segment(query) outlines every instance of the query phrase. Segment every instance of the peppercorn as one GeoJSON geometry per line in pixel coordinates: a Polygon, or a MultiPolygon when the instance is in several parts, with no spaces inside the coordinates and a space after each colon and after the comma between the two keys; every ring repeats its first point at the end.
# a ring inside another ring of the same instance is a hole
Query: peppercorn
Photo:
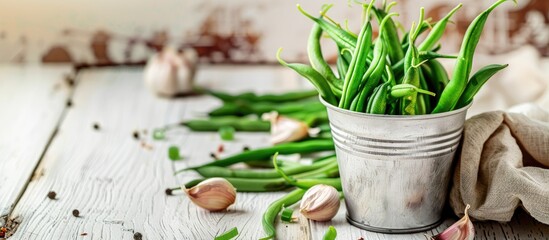
{"type": "Polygon", "coordinates": [[[166,195],[171,196],[173,192],[173,190],[169,188],[165,189],[165,191],[166,195]]]}
{"type": "Polygon", "coordinates": [[[135,234],[134,232],[134,240],[142,240],[142,234],[140,232],[136,232],[135,234]]]}
{"type": "Polygon", "coordinates": [[[139,140],[140,136],[138,131],[134,131],[133,134],[134,139],[139,140]]]}
{"type": "Polygon", "coordinates": [[[50,199],[54,200],[56,197],[56,192],[54,191],[50,191],[49,193],[48,191],[47,197],[50,199]]]}
{"type": "Polygon", "coordinates": [[[100,128],[99,124],[98,123],[94,123],[93,126],[93,127],[95,130],[99,130],[100,128]]]}
{"type": "Polygon", "coordinates": [[[75,209],[72,211],[72,215],[75,217],[79,217],[79,210],[75,209]]]}

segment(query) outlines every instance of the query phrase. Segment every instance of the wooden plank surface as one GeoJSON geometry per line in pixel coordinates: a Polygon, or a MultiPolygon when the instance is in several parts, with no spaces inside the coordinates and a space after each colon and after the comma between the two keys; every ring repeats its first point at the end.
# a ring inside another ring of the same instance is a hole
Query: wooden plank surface
{"type": "MultiPolygon", "coordinates": [[[[166,187],[178,185],[192,176],[173,177],[174,169],[211,160],[209,155],[220,143],[217,133],[191,133],[183,129],[171,132],[166,141],[152,141],[148,135],[144,141],[153,147],[148,150],[132,137],[132,132],[137,129],[150,129],[179,121],[201,113],[219,103],[208,97],[196,97],[174,100],[158,99],[141,86],[141,69],[106,69],[87,71],[79,74],[77,88],[73,99],[74,105],[68,112],[56,136],[37,170],[45,174],[31,182],[11,216],[21,222],[13,238],[18,239],[78,239],[84,232],[88,239],[132,239],[134,232],[140,232],[148,239],[210,239],[236,225],[241,233],[238,239],[256,239],[262,236],[261,215],[269,203],[280,197],[284,193],[238,194],[236,203],[228,212],[210,213],[196,207],[184,196],[166,196],[163,191],[166,187]],[[167,159],[167,147],[174,144],[180,146],[185,159],[182,163],[173,163],[167,159]],[[57,191],[58,200],[46,199],[46,193],[51,190],[57,191]],[[79,209],[81,217],[76,218],[71,215],[72,209],[79,209]],[[93,123],[100,124],[100,131],[95,131],[92,127],[93,123]]],[[[198,76],[200,84],[238,91],[257,87],[264,91],[275,89],[281,91],[296,87],[295,83],[280,84],[279,79],[285,71],[275,74],[270,67],[235,72],[228,68],[206,71],[198,76]]],[[[237,134],[234,142],[226,143],[227,154],[241,150],[243,145],[258,146],[267,144],[265,134],[237,134]]],[[[278,229],[282,239],[299,239],[307,233],[301,233],[299,224],[286,225],[281,224],[278,229]]]]}
{"type": "MultiPolygon", "coordinates": [[[[177,186],[197,176],[190,173],[174,176],[173,172],[177,169],[210,161],[210,153],[215,152],[221,143],[225,147],[222,156],[238,152],[245,146],[256,147],[267,145],[267,134],[257,133],[237,133],[235,141],[221,142],[217,133],[196,133],[180,128],[169,131],[165,140],[155,141],[149,136],[152,129],[199,116],[221,103],[209,97],[199,96],[170,100],[155,97],[143,87],[140,68],[109,68],[97,70],[87,70],[79,74],[72,107],[68,110],[57,133],[36,170],[35,177],[11,214],[20,224],[12,239],[132,239],[134,232],[140,232],[148,239],[210,239],[236,225],[241,233],[237,239],[256,239],[263,236],[260,216],[270,203],[285,193],[238,193],[237,202],[227,212],[211,213],[197,208],[184,195],[166,196],[164,192],[165,187],[177,186]],[[173,144],[180,148],[184,160],[173,162],[167,159],[167,148],[173,144]],[[141,140],[133,139],[133,131],[147,129],[149,134],[141,134],[141,140]],[[45,197],[49,190],[57,191],[58,200],[51,200],[45,197]],[[72,217],[72,209],[79,209],[81,217],[72,217]],[[92,129],[95,122],[100,126],[99,130],[92,129]]],[[[202,68],[197,76],[199,85],[221,90],[236,92],[251,90],[262,92],[275,92],[307,87],[307,83],[298,79],[291,71],[276,67],[245,67],[222,66],[202,68]]],[[[345,208],[343,204],[338,214],[331,222],[319,223],[300,218],[297,224],[277,224],[278,239],[321,239],[328,226],[333,225],[338,229],[338,239],[425,239],[424,234],[433,235],[451,225],[457,219],[449,219],[436,229],[422,233],[406,235],[390,235],[367,232],[351,226],[345,220],[345,208]]],[[[520,211],[518,215],[510,224],[489,223],[475,223],[478,239],[548,239],[549,227],[537,222],[520,211]]]]}
{"type": "Polygon", "coordinates": [[[64,75],[70,71],[69,66],[41,66],[31,65],[27,66],[13,65],[1,65],[0,70],[0,226],[4,225],[5,220],[23,191],[32,174],[34,169],[52,136],[65,107],[66,102],[71,90],[64,81],[64,75]]]}

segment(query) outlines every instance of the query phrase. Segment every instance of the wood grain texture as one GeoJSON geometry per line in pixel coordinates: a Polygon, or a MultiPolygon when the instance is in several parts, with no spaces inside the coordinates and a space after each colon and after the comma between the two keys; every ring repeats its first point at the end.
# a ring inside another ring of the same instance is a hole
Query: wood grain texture
{"type": "MultiPolygon", "coordinates": [[[[87,233],[86,239],[132,239],[134,232],[140,232],[148,239],[209,239],[235,226],[241,231],[238,239],[256,239],[263,236],[261,224],[261,215],[269,203],[282,196],[285,193],[238,194],[236,204],[227,212],[212,213],[199,209],[183,196],[165,196],[164,191],[165,187],[175,186],[191,178],[191,174],[173,177],[174,169],[210,161],[209,153],[216,150],[221,141],[216,133],[192,133],[182,128],[170,132],[165,141],[153,141],[148,134],[144,140],[152,149],[143,148],[140,141],[133,139],[132,132],[137,129],[150,129],[179,121],[202,113],[220,103],[209,97],[203,96],[172,100],[156,98],[142,87],[141,69],[104,69],[86,71],[80,74],[74,97],[74,107],[69,110],[58,132],[37,171],[44,172],[44,176],[31,182],[11,216],[22,221],[13,239],[78,239],[82,233],[87,233]],[[167,159],[167,147],[178,144],[185,159],[180,162],[172,162],[167,159]],[[57,201],[45,198],[49,190],[56,190],[58,197],[57,201]],[[71,215],[72,209],[79,209],[81,217],[76,218],[71,215]],[[96,131],[92,128],[93,123],[98,123],[100,130],[96,131]]],[[[202,85],[237,91],[252,88],[265,91],[275,87],[280,91],[296,87],[295,83],[280,84],[281,73],[268,67],[236,71],[228,67],[214,70],[202,69],[197,81],[202,85]]],[[[244,145],[255,147],[267,144],[267,134],[237,134],[234,142],[225,143],[225,154],[240,151],[244,145]]],[[[278,224],[279,239],[302,239],[299,224],[278,224]]]]}
{"type": "Polygon", "coordinates": [[[64,75],[70,71],[69,66],[41,66],[31,65],[27,66],[3,65],[0,68],[0,227],[4,224],[7,216],[22,193],[49,141],[52,136],[65,107],[66,102],[71,90],[64,82],[64,75]]]}

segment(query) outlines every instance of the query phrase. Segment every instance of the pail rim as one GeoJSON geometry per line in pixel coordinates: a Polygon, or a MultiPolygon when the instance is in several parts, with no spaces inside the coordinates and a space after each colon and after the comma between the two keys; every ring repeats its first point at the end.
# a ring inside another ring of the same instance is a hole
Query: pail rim
{"type": "Polygon", "coordinates": [[[388,119],[400,119],[398,120],[407,119],[420,120],[425,119],[429,119],[440,118],[459,114],[465,111],[470,108],[473,103],[473,101],[464,107],[447,112],[437,113],[433,114],[415,115],[388,115],[374,114],[358,112],[353,111],[341,108],[333,105],[327,102],[319,95],[319,100],[320,98],[321,103],[331,110],[336,111],[340,113],[348,115],[352,115],[364,118],[388,119]]]}

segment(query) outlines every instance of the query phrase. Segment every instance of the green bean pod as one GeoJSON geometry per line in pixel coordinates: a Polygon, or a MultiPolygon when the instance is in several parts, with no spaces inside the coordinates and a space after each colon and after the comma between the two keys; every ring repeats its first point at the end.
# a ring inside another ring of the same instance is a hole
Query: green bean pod
{"type": "Polygon", "coordinates": [[[231,116],[227,117],[219,117],[207,119],[197,119],[191,120],[181,123],[181,125],[185,126],[194,131],[217,131],[223,127],[233,127],[237,131],[260,132],[266,132],[270,131],[271,124],[267,121],[258,120],[242,118],[231,116]]]}
{"type": "Polygon", "coordinates": [[[427,51],[431,50],[440,39],[443,35],[447,24],[449,20],[454,14],[454,13],[462,7],[462,4],[460,4],[457,6],[448,13],[445,17],[440,20],[434,25],[432,29],[423,42],[419,45],[418,50],[421,51],[427,51]]]}
{"type": "Polygon", "coordinates": [[[281,103],[292,102],[310,98],[318,96],[318,92],[315,90],[305,90],[290,92],[279,94],[269,94],[257,95],[252,92],[247,92],[241,93],[236,95],[223,92],[210,90],[205,90],[208,94],[219,99],[224,102],[232,102],[243,101],[255,103],[260,102],[277,103],[281,103]]]}
{"type": "Polygon", "coordinates": [[[350,34],[342,28],[328,22],[322,18],[318,18],[311,15],[304,11],[302,7],[298,3],[297,7],[300,12],[304,15],[312,20],[320,26],[336,43],[339,47],[343,48],[347,48],[352,51],[354,51],[357,42],[357,38],[350,34]]]}
{"type": "Polygon", "coordinates": [[[437,95],[435,98],[436,102],[438,103],[440,96],[447,85],[449,81],[448,73],[441,63],[437,59],[433,59],[426,62],[424,66],[424,72],[431,81],[429,81],[432,86],[432,88],[437,95]]]}
{"type": "MultiPolygon", "coordinates": [[[[273,157],[273,164],[276,170],[283,179],[287,182],[292,185],[303,189],[307,189],[315,185],[319,184],[323,184],[332,186],[341,191],[342,187],[341,186],[341,180],[338,178],[295,178],[288,175],[282,168],[278,166],[277,160],[278,152],[273,157]]],[[[332,169],[328,168],[328,170],[334,170],[332,169]]]]}
{"type": "Polygon", "coordinates": [[[359,35],[357,46],[352,56],[352,60],[350,63],[349,67],[344,83],[342,96],[339,103],[339,108],[349,109],[353,99],[357,95],[359,86],[361,82],[362,77],[365,71],[366,57],[370,49],[372,33],[371,23],[366,23],[363,27],[359,35]]]}
{"type": "MultiPolygon", "coordinates": [[[[453,59],[458,57],[454,55],[451,55],[439,54],[435,52],[419,52],[419,56],[420,62],[422,61],[429,60],[433,60],[439,58],[444,58],[453,59]]],[[[404,59],[402,59],[396,63],[391,67],[393,72],[402,73],[404,70],[404,59]]]]}
{"type": "MultiPolygon", "coordinates": [[[[385,24],[385,28],[383,32],[380,31],[387,46],[388,55],[391,62],[395,63],[404,58],[404,52],[400,43],[398,32],[396,26],[394,22],[390,17],[385,24]]],[[[387,14],[383,9],[379,9],[373,8],[374,11],[378,20],[381,23],[387,15],[387,14]]]]}
{"type": "MultiPolygon", "coordinates": [[[[422,94],[418,95],[418,104],[417,115],[421,115],[429,113],[432,111],[431,106],[431,100],[428,95],[427,95],[422,94]]],[[[422,89],[429,89],[428,85],[425,78],[421,67],[419,67],[418,70],[419,71],[420,87],[422,89]]]]}
{"type": "Polygon", "coordinates": [[[327,82],[337,98],[341,97],[341,93],[343,86],[343,82],[336,77],[331,68],[328,64],[324,59],[322,52],[320,41],[323,31],[319,24],[314,24],[313,28],[311,31],[308,42],[308,46],[307,50],[309,59],[311,66],[323,76],[327,81],[327,82]]]}
{"type": "Polygon", "coordinates": [[[475,18],[468,28],[464,37],[458,57],[454,69],[451,81],[448,84],[442,93],[438,103],[432,113],[438,113],[450,111],[454,109],[467,85],[472,66],[473,59],[475,50],[487,19],[490,13],[498,6],[508,0],[499,0],[490,7],[475,18]]]}
{"type": "Polygon", "coordinates": [[[179,172],[187,170],[193,170],[201,167],[208,166],[229,166],[241,162],[245,162],[255,160],[267,159],[277,152],[281,154],[309,153],[323,151],[334,151],[334,145],[333,140],[329,139],[323,139],[321,140],[310,140],[298,142],[285,143],[273,146],[249,150],[229,157],[205,164],[193,167],[188,168],[178,171],[179,172]]]}
{"type": "Polygon", "coordinates": [[[345,58],[344,58],[343,54],[339,54],[336,62],[336,66],[338,71],[339,78],[342,82],[345,80],[346,74],[348,70],[349,66],[349,64],[345,58]]]}
{"type": "Polygon", "coordinates": [[[260,240],[265,240],[274,239],[276,235],[276,229],[274,225],[277,217],[283,207],[289,207],[294,204],[298,202],[302,198],[306,191],[302,189],[296,189],[289,193],[285,196],[277,200],[269,205],[269,206],[263,215],[262,222],[263,227],[266,237],[261,238],[260,240]]]}
{"type": "Polygon", "coordinates": [[[337,105],[337,100],[329,85],[324,77],[319,73],[311,67],[303,64],[293,63],[287,63],[279,57],[282,49],[279,49],[277,53],[277,58],[280,63],[285,66],[290,68],[295,71],[302,76],[309,80],[315,87],[324,100],[333,105],[337,105]]]}
{"type": "MultiPolygon", "coordinates": [[[[417,92],[417,91],[413,93],[412,93],[401,100],[401,113],[404,115],[416,115],[417,92]]],[[[418,86],[420,85],[419,72],[417,67],[410,67],[410,68],[407,72],[405,77],[403,81],[404,84],[408,84],[412,85],[417,88],[419,88],[418,86]]]]}
{"type": "MultiPolygon", "coordinates": [[[[359,112],[364,112],[366,107],[365,104],[367,104],[366,100],[374,89],[378,84],[385,69],[385,64],[387,57],[387,46],[385,46],[385,42],[382,36],[375,44],[373,53],[374,57],[371,64],[368,68],[364,75],[362,76],[360,85],[358,89],[359,94],[354,98],[358,97],[355,108],[350,109],[359,112]]],[[[381,21],[380,26],[380,32],[381,34],[386,30],[385,26],[389,19],[393,16],[397,15],[396,13],[392,13],[385,16],[385,18],[381,21]]]]}
{"type": "Polygon", "coordinates": [[[337,232],[335,228],[333,226],[329,226],[329,229],[328,230],[323,237],[323,240],[335,240],[337,236],[337,232]]]}
{"type": "Polygon", "coordinates": [[[507,67],[508,64],[501,65],[497,64],[493,64],[486,66],[476,72],[467,83],[467,86],[460,98],[456,107],[460,108],[466,106],[473,101],[474,96],[475,96],[483,85],[494,75],[501,70],[507,67]]]}
{"type": "Polygon", "coordinates": [[[371,98],[372,98],[372,102],[371,106],[368,110],[367,112],[371,114],[385,114],[387,110],[388,86],[389,87],[390,87],[390,83],[386,82],[377,87],[377,88],[371,98]]]}
{"type": "MultiPolygon", "coordinates": [[[[206,167],[198,168],[194,170],[202,176],[207,178],[216,177],[248,178],[263,179],[275,178],[279,178],[281,176],[275,169],[259,171],[250,169],[231,169],[226,167],[214,166],[208,166],[206,167]]],[[[327,160],[319,161],[309,165],[305,165],[299,164],[281,167],[288,175],[293,175],[314,170],[315,170],[335,162],[335,156],[333,156],[327,160]]]]}
{"type": "Polygon", "coordinates": [[[427,94],[428,95],[435,96],[435,93],[422,89],[410,84],[400,84],[393,86],[389,92],[390,92],[390,96],[393,98],[401,98],[406,97],[412,94],[417,93],[427,94]]]}

